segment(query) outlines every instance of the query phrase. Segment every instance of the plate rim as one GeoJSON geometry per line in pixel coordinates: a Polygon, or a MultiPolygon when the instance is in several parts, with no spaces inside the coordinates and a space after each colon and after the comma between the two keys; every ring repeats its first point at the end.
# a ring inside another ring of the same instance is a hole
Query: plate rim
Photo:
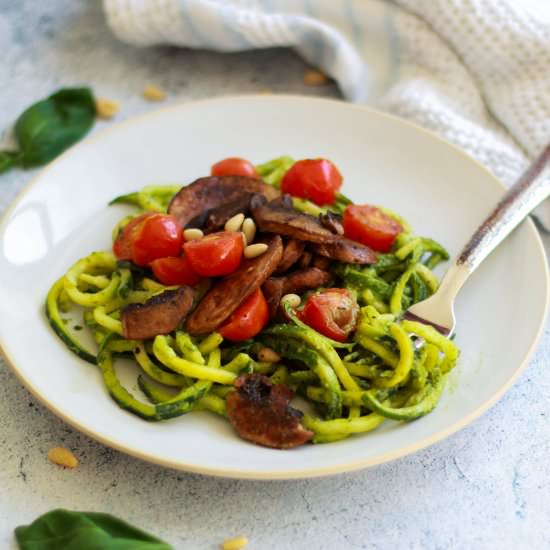
{"type": "MultiPolygon", "coordinates": [[[[374,458],[367,458],[334,465],[303,469],[288,469],[281,471],[252,472],[241,469],[206,467],[168,459],[161,459],[119,442],[88,428],[60,411],[56,405],[41,394],[17,367],[15,362],[10,356],[0,334],[0,354],[25,389],[53,414],[79,432],[102,444],[152,464],[196,474],[232,479],[279,480],[317,478],[360,470],[405,457],[445,439],[468,425],[497,403],[513,385],[526,368],[538,346],[546,324],[550,299],[550,276],[546,252],[540,235],[532,219],[528,217],[526,224],[543,259],[544,281],[544,309],[526,354],[509,379],[486,401],[464,418],[430,436],[395,450],[383,453],[374,458]]],[[[393,114],[384,112],[369,106],[347,102],[341,99],[291,94],[240,94],[236,95],[219,96],[180,102],[136,115],[131,115],[127,119],[98,130],[90,136],[75,144],[32,177],[16,195],[0,219],[0,235],[2,235],[8,220],[27,194],[33,190],[45,173],[79,149],[96,140],[100,140],[106,134],[174,110],[186,109],[212,102],[259,101],[295,102],[300,101],[334,104],[341,108],[357,109],[370,115],[389,119],[398,124],[404,124],[453,149],[467,162],[473,163],[503,189],[508,189],[492,172],[464,150],[442,138],[434,132],[393,114]]]]}

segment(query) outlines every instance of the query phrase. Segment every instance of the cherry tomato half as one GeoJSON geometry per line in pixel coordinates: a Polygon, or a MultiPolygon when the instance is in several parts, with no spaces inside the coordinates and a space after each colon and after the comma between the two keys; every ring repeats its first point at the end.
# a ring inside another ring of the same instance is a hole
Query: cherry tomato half
{"type": "Polygon", "coordinates": [[[119,233],[113,244],[113,252],[119,260],[132,260],[133,241],[147,218],[154,214],[151,212],[147,212],[130,220],[119,233]]]}
{"type": "Polygon", "coordinates": [[[388,252],[391,248],[398,234],[403,231],[402,225],[396,220],[392,218],[376,207],[368,205],[352,205],[346,207],[343,217],[344,232],[346,237],[366,245],[379,252],[388,252]]]}
{"type": "Polygon", "coordinates": [[[186,255],[179,257],[168,257],[156,259],[150,265],[156,279],[160,282],[166,285],[186,285],[193,286],[198,284],[203,278],[194,272],[186,255]]]}
{"type": "Polygon", "coordinates": [[[153,213],[146,218],[133,235],[132,250],[132,259],[135,264],[142,266],[148,265],[153,261],[159,258],[170,256],[179,256],[183,240],[183,234],[180,226],[174,217],[158,213],[153,213]]]}
{"type": "Polygon", "coordinates": [[[309,297],[303,309],[300,313],[300,317],[302,321],[320,333],[328,337],[341,342],[345,342],[350,333],[354,330],[356,326],[359,309],[357,302],[347,289],[335,288],[331,288],[309,297]]]}
{"type": "Polygon", "coordinates": [[[185,242],[183,246],[184,252],[187,257],[192,268],[197,274],[206,277],[226,275],[236,270],[239,266],[242,258],[244,245],[241,233],[237,232],[228,232],[224,231],[207,235],[200,239],[185,242]]]}
{"type": "Polygon", "coordinates": [[[237,157],[231,157],[220,161],[211,167],[211,175],[214,176],[237,175],[258,178],[259,175],[255,167],[252,163],[245,159],[237,157]]]}
{"type": "Polygon", "coordinates": [[[251,338],[257,335],[269,321],[269,308],[266,300],[261,290],[257,289],[235,310],[228,320],[218,331],[224,338],[234,342],[240,342],[251,338]]]}
{"type": "Polygon", "coordinates": [[[298,161],[291,166],[284,176],[281,182],[281,189],[283,193],[288,193],[293,196],[308,199],[320,206],[325,205],[332,204],[335,199],[336,193],[340,188],[342,184],[342,176],[336,167],[330,160],[319,158],[317,159],[306,159],[298,161]]]}

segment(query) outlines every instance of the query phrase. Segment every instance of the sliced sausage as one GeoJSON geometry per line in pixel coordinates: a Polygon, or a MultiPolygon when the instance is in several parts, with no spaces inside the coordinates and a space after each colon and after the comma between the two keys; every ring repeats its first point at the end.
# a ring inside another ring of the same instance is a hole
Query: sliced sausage
{"type": "MultiPolygon", "coordinates": [[[[247,214],[250,207],[250,202],[253,195],[254,194],[246,192],[239,195],[231,201],[227,202],[220,206],[212,209],[208,213],[204,225],[205,232],[210,233],[224,228],[226,222],[235,215],[240,213],[247,214]]],[[[201,227],[198,225],[193,225],[193,227],[201,227]]]]}
{"type": "Polygon", "coordinates": [[[293,208],[293,204],[291,195],[287,193],[283,193],[283,194],[278,197],[278,198],[271,200],[271,205],[274,206],[278,206],[286,208],[291,209],[293,208]]]}
{"type": "Polygon", "coordinates": [[[302,445],[313,437],[313,432],[304,428],[300,422],[303,416],[301,411],[292,407],[289,403],[294,394],[293,390],[284,384],[274,384],[267,376],[257,373],[240,376],[235,382],[236,391],[229,394],[226,399],[228,417],[234,428],[241,438],[263,446],[279,449],[286,449],[302,445]]]}
{"type": "Polygon", "coordinates": [[[151,298],[142,304],[131,304],[123,308],[121,312],[121,319],[124,337],[130,339],[148,339],[160,334],[167,334],[175,330],[191,309],[193,305],[194,292],[191,287],[183,286],[174,290],[168,290],[151,298]]]}
{"type": "Polygon", "coordinates": [[[273,319],[276,315],[282,298],[284,294],[285,277],[269,277],[261,288],[269,307],[270,313],[270,317],[273,319]]]}
{"type": "Polygon", "coordinates": [[[299,294],[307,290],[314,289],[327,285],[331,281],[333,277],[331,273],[314,267],[310,267],[305,269],[292,272],[284,277],[284,285],[283,290],[284,294],[293,293],[299,294]]]}
{"type": "Polygon", "coordinates": [[[182,227],[186,227],[191,220],[198,220],[200,215],[207,211],[232,201],[244,193],[255,193],[265,197],[270,200],[277,198],[280,194],[278,190],[258,179],[242,176],[211,176],[198,179],[181,189],[172,199],[168,207],[168,213],[174,216],[182,227]]]}
{"type": "Polygon", "coordinates": [[[302,256],[305,246],[305,242],[295,239],[289,239],[284,248],[283,256],[275,272],[276,273],[284,273],[302,256]]]}
{"type": "Polygon", "coordinates": [[[298,265],[301,269],[305,269],[305,268],[309,267],[312,261],[313,255],[309,250],[306,250],[303,254],[299,260],[298,265]]]}
{"type": "Polygon", "coordinates": [[[328,212],[319,216],[320,223],[325,227],[334,233],[338,235],[344,235],[344,229],[342,219],[340,216],[332,212],[328,211],[328,212]]]}
{"type": "Polygon", "coordinates": [[[210,289],[187,320],[185,325],[188,332],[195,335],[208,333],[213,331],[220,326],[247,297],[255,290],[260,287],[273,272],[280,261],[283,253],[282,238],[276,235],[265,239],[268,248],[266,252],[253,259],[243,261],[238,270],[222,279],[210,289]]]}
{"type": "Polygon", "coordinates": [[[359,264],[371,264],[377,262],[377,257],[374,251],[367,246],[351,240],[341,237],[331,243],[325,243],[315,244],[311,246],[312,250],[319,255],[338,261],[346,263],[359,264]]]}
{"type": "Polygon", "coordinates": [[[311,264],[312,267],[316,267],[316,268],[324,270],[328,270],[329,269],[330,261],[327,257],[319,255],[315,255],[312,259],[311,264]]]}
{"type": "Polygon", "coordinates": [[[321,225],[319,219],[273,202],[269,203],[263,196],[256,195],[252,198],[251,205],[252,215],[258,227],[264,231],[275,233],[296,239],[310,242],[321,243],[327,243],[332,242],[338,237],[321,225]]]}
{"type": "Polygon", "coordinates": [[[331,273],[314,267],[310,267],[302,270],[298,270],[281,277],[270,277],[264,284],[262,288],[270,309],[271,317],[275,317],[281,299],[285,294],[294,293],[299,294],[307,290],[315,289],[329,284],[333,278],[331,273]]]}

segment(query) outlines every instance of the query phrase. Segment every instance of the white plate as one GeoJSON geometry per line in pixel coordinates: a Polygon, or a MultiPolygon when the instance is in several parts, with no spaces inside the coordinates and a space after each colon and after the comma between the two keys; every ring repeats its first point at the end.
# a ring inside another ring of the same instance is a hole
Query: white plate
{"type": "Polygon", "coordinates": [[[32,393],[66,422],[101,442],[151,462],[195,472],[229,477],[274,479],[325,475],[361,468],[406,455],[450,435],[485,411],[509,388],[527,362],[541,333],[548,303],[548,274],[543,248],[532,222],[524,223],[478,270],[464,288],[457,303],[458,344],[463,352],[452,385],[433,414],[408,424],[387,422],[375,432],[328,445],[307,445],[289,452],[261,448],[238,439],[227,422],[202,412],[161,423],[148,423],[120,409],[108,396],[97,369],[73,356],[50,330],[42,310],[47,289],[79,256],[109,247],[111,227],[126,211],[124,207],[106,207],[112,197],[154,183],[186,183],[208,173],[211,163],[234,154],[259,162],[287,153],[297,158],[320,156],[332,159],[345,177],[344,192],[357,201],[384,204],[408,218],[416,232],[440,240],[454,255],[503,192],[502,184],[465,154],[427,132],[391,116],[337,101],[296,97],[264,96],[214,99],[160,110],[115,126],[78,145],[43,171],[18,199],[0,225],[0,333],[3,349],[17,375],[32,393]]]}

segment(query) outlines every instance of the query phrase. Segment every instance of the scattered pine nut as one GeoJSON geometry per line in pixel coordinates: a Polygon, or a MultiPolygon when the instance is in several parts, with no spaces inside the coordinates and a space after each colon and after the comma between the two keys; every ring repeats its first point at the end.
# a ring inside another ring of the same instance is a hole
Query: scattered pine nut
{"type": "Polygon", "coordinates": [[[251,218],[245,218],[242,226],[242,230],[246,239],[246,243],[249,244],[253,243],[256,232],[256,226],[254,220],[251,218]]]}
{"type": "Polygon", "coordinates": [[[155,85],[149,84],[144,89],[142,93],[145,100],[152,101],[163,101],[166,97],[166,92],[159,87],[155,85]]]}
{"type": "Polygon", "coordinates": [[[240,536],[235,538],[225,540],[221,546],[221,550],[242,550],[248,543],[248,539],[244,536],[240,536]]]}
{"type": "Polygon", "coordinates": [[[47,457],[52,463],[68,468],[74,469],[79,465],[79,461],[75,456],[69,449],[60,447],[54,447],[48,451],[47,457]]]}
{"type": "Polygon", "coordinates": [[[119,102],[113,100],[98,98],[95,100],[96,116],[101,119],[107,120],[112,119],[116,115],[120,108],[119,102]]]}
{"type": "Polygon", "coordinates": [[[243,247],[246,248],[249,243],[248,244],[247,238],[244,232],[241,232],[242,239],[243,243],[243,247]]]}
{"type": "Polygon", "coordinates": [[[226,222],[224,227],[225,231],[236,232],[240,230],[243,223],[245,217],[243,213],[239,213],[232,217],[226,222]]]}
{"type": "Polygon", "coordinates": [[[267,251],[268,245],[264,243],[257,243],[246,246],[244,252],[244,256],[248,259],[256,258],[267,251]]]}
{"type": "Polygon", "coordinates": [[[183,233],[185,242],[186,241],[188,241],[200,239],[205,236],[204,235],[203,231],[200,229],[195,228],[191,228],[189,229],[185,229],[183,233]]]}
{"type": "Polygon", "coordinates": [[[286,302],[290,307],[294,308],[298,307],[300,305],[301,301],[300,297],[296,294],[285,294],[281,299],[281,303],[286,302]]]}
{"type": "Polygon", "coordinates": [[[326,85],[329,80],[327,76],[323,73],[319,71],[311,69],[305,72],[303,79],[304,84],[310,86],[319,86],[326,85]]]}
{"type": "Polygon", "coordinates": [[[259,360],[263,362],[275,363],[281,361],[281,356],[276,352],[272,349],[268,347],[263,347],[265,348],[260,349],[257,355],[259,360]]]}

